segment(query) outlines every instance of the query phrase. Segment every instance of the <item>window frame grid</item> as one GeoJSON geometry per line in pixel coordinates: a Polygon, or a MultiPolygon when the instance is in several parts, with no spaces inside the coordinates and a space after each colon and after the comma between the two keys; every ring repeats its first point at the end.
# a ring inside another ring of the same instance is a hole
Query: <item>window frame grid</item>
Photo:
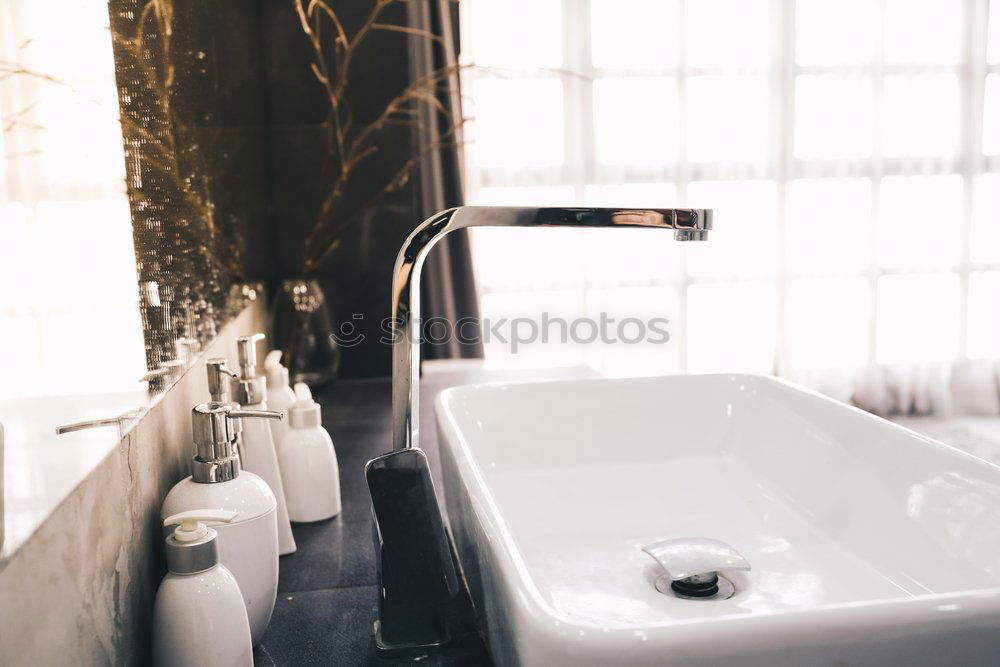
{"type": "MultiPolygon", "coordinates": [[[[787,329],[786,297],[791,281],[799,278],[860,277],[868,280],[870,296],[868,363],[876,363],[877,348],[879,279],[885,276],[957,273],[960,285],[957,362],[966,360],[969,284],[971,273],[1000,270],[1000,262],[971,262],[972,207],[976,176],[1000,172],[1000,155],[985,155],[982,146],[986,79],[989,74],[1000,74],[1000,65],[986,62],[990,0],[961,0],[963,49],[955,65],[884,63],[885,22],[881,20],[881,38],[871,63],[860,65],[800,65],[795,61],[797,0],[768,0],[779,33],[772,35],[771,59],[767,67],[687,67],[685,56],[686,30],[679,30],[674,66],[645,68],[596,68],[591,61],[591,0],[561,0],[563,62],[561,70],[508,70],[504,76],[558,78],[563,84],[564,153],[562,165],[529,169],[477,168],[471,158],[467,192],[496,187],[571,186],[578,203],[584,201],[586,187],[638,183],[673,183],[678,201],[685,202],[689,183],[755,179],[776,183],[776,220],[780,260],[775,274],[754,278],[772,283],[776,292],[776,331],[779,339],[787,329]],[[866,271],[822,272],[792,275],[787,268],[787,188],[796,179],[863,178],[870,179],[872,222],[866,242],[869,246],[869,262],[866,271]],[[955,175],[962,179],[961,257],[957,264],[930,268],[879,267],[877,256],[881,209],[881,189],[883,177],[955,175]],[[675,162],[654,167],[601,165],[597,162],[593,87],[600,78],[662,75],[675,80],[678,89],[677,154],[675,162]],[[689,162],[686,157],[687,82],[694,76],[721,75],[763,75],[768,82],[774,145],[767,160],[755,162],[689,162]],[[871,76],[873,87],[873,149],[870,157],[851,159],[801,159],[794,154],[795,100],[797,77],[812,74],[871,76]],[[928,158],[883,157],[878,142],[886,76],[955,74],[959,84],[958,148],[953,156],[928,158]]],[[[692,285],[742,282],[745,276],[690,276],[684,265],[686,253],[678,253],[679,277],[667,283],[659,280],[593,284],[588,280],[579,286],[584,296],[593,289],[640,287],[675,287],[679,320],[674,322],[673,339],[678,347],[678,372],[687,372],[688,291],[692,285]]],[[[482,74],[472,69],[463,72],[467,86],[482,74]]],[[[683,26],[686,0],[678,0],[677,19],[683,26]]],[[[481,295],[517,290],[494,290],[488,285],[479,287],[481,295]]],[[[879,14],[885,18],[887,0],[877,0],[879,14]]],[[[1000,11],[1000,0],[993,0],[993,11],[1000,11]]],[[[783,360],[775,359],[777,372],[783,360]]]]}

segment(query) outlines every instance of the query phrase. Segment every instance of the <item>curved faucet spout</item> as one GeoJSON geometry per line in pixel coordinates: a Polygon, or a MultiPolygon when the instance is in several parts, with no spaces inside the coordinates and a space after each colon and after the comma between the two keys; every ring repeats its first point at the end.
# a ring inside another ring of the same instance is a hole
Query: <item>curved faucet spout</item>
{"type": "Polygon", "coordinates": [[[704,241],[712,227],[712,211],[708,209],[584,208],[533,208],[468,206],[446,210],[428,219],[414,230],[404,244],[396,260],[392,287],[393,357],[392,373],[393,449],[400,450],[418,446],[419,356],[419,279],[423,261],[432,246],[445,235],[457,229],[473,227],[539,227],[656,228],[674,230],[677,241],[704,241]]]}

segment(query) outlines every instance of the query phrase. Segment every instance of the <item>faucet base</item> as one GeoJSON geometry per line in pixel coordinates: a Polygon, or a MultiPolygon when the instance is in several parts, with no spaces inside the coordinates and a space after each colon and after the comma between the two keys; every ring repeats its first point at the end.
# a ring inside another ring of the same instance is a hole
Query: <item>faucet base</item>
{"type": "Polygon", "coordinates": [[[392,658],[423,653],[442,648],[449,643],[451,637],[446,637],[440,641],[433,641],[429,643],[420,643],[394,644],[388,643],[384,640],[380,620],[376,619],[373,624],[373,632],[375,649],[378,656],[384,658],[392,658]]]}
{"type": "Polygon", "coordinates": [[[366,470],[374,517],[374,538],[379,585],[379,620],[376,629],[376,647],[380,652],[393,653],[417,652],[446,643],[450,636],[448,628],[448,609],[459,593],[459,582],[444,521],[435,493],[427,458],[419,448],[393,451],[368,462],[366,470]]]}

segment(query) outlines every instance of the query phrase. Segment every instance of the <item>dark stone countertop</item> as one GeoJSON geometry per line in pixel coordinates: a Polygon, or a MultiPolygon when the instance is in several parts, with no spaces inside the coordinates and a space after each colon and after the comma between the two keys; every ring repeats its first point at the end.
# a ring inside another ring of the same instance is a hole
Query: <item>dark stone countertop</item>
{"type": "MultiPolygon", "coordinates": [[[[255,652],[256,665],[477,665],[490,663],[483,640],[478,636],[471,609],[463,623],[468,634],[450,650],[415,663],[382,662],[375,657],[371,628],[377,611],[377,583],[370,500],[363,472],[366,461],[391,449],[391,426],[390,381],[385,378],[363,380],[339,381],[316,397],[323,407],[323,422],[335,444],[341,477],[342,513],[332,520],[310,524],[292,524],[298,552],[281,558],[278,595],[269,630],[255,652]]],[[[421,445],[428,457],[439,496],[442,487],[433,404],[436,396],[443,388],[476,382],[518,380],[589,375],[579,369],[542,372],[500,372],[479,370],[475,364],[448,364],[433,372],[426,372],[421,384],[421,445]]]]}

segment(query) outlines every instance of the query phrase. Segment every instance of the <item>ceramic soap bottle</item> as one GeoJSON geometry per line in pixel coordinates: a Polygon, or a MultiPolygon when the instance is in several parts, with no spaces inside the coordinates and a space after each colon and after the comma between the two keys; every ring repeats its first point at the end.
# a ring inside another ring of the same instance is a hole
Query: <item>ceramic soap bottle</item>
{"type": "Polygon", "coordinates": [[[234,576],[220,561],[217,531],[204,522],[230,523],[238,516],[238,512],[195,510],[171,516],[164,520],[164,527],[177,527],[164,539],[168,573],[157,590],[153,615],[153,663],[158,667],[186,667],[198,665],[253,665],[253,652],[248,617],[242,594],[234,576]]]}
{"type": "Polygon", "coordinates": [[[208,510],[238,512],[238,517],[226,524],[216,527],[220,560],[236,578],[245,603],[253,644],[259,643],[267,628],[276,598],[278,578],[278,545],[275,496],[266,482],[256,475],[242,470],[235,447],[243,418],[280,418],[280,413],[237,410],[229,403],[226,388],[230,373],[223,359],[211,359],[207,363],[212,401],[195,407],[192,412],[193,437],[196,451],[192,461],[192,475],[177,483],[166,496],[161,509],[161,518],[165,519],[183,512],[208,510]]]}
{"type": "MultiPolygon", "coordinates": [[[[239,439],[239,454],[243,468],[260,476],[269,485],[277,500],[277,514],[279,549],[280,556],[295,553],[296,547],[290,524],[274,441],[269,425],[261,422],[249,422],[245,427],[239,439]]],[[[239,407],[249,410],[267,410],[267,382],[265,377],[257,374],[256,342],[265,338],[262,333],[235,338],[239,365],[239,375],[232,380],[233,399],[239,407]]]]}
{"type": "Polygon", "coordinates": [[[289,431],[279,446],[279,459],[283,481],[288,492],[286,497],[291,520],[298,522],[312,522],[328,519],[341,513],[341,502],[338,465],[332,441],[327,431],[321,426],[321,407],[314,401],[307,384],[297,383],[294,390],[297,400],[288,410],[289,431]]]}

